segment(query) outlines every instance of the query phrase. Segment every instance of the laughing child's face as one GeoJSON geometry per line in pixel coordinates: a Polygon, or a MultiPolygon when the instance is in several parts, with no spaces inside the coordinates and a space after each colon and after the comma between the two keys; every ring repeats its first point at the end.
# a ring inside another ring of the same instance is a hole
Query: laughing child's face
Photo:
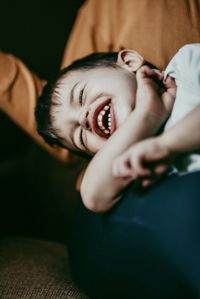
{"type": "Polygon", "coordinates": [[[142,57],[137,52],[129,50],[124,50],[118,53],[118,59],[116,63],[116,67],[100,67],[82,70],[72,70],[60,79],[55,92],[53,94],[52,99],[59,104],[51,107],[52,125],[55,128],[62,140],[63,145],[70,149],[90,154],[94,154],[103,146],[106,141],[127,118],[136,105],[136,97],[137,85],[135,72],[143,65],[144,61],[142,57]]]}

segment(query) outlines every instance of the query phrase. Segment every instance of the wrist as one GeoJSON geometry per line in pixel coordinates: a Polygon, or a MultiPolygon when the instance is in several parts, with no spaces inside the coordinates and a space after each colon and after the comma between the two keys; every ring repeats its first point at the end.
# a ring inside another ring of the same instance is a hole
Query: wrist
{"type": "Polygon", "coordinates": [[[156,134],[162,126],[165,120],[160,116],[156,113],[150,112],[147,113],[139,111],[138,113],[137,111],[138,117],[138,118],[140,121],[140,125],[145,126],[147,130],[147,132],[149,132],[151,136],[156,134]]]}
{"type": "Polygon", "coordinates": [[[165,132],[158,136],[158,138],[159,144],[163,146],[165,148],[169,155],[174,156],[178,154],[179,152],[178,148],[176,148],[176,143],[173,137],[173,134],[170,134],[169,132],[165,132]]]}

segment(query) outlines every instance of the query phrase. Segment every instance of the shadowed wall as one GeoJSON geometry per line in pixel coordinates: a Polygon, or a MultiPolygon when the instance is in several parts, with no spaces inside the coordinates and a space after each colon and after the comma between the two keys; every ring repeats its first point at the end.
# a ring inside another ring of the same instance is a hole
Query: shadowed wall
{"type": "MultiPolygon", "coordinates": [[[[74,204],[71,200],[71,193],[69,186],[73,186],[78,171],[78,167],[67,167],[51,157],[43,150],[1,112],[0,113],[0,235],[29,235],[63,241],[67,238],[67,231],[71,215],[71,209],[74,204]]],[[[0,26],[0,48],[2,51],[9,52],[20,58],[32,71],[42,78],[48,79],[51,75],[57,71],[60,65],[65,45],[72,27],[79,7],[85,1],[81,0],[59,0],[55,1],[41,0],[27,1],[23,0],[17,1],[1,1],[0,26]]]]}

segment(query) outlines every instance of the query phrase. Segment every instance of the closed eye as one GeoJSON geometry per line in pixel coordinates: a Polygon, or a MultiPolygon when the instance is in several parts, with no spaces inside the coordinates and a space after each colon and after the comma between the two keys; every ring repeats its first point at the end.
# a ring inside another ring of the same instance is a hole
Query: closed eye
{"type": "Polygon", "coordinates": [[[79,98],[79,102],[82,107],[83,99],[83,95],[84,89],[81,89],[80,91],[79,98]]]}
{"type": "Polygon", "coordinates": [[[80,128],[80,134],[79,137],[80,143],[85,149],[85,145],[83,139],[83,128],[80,128]]]}

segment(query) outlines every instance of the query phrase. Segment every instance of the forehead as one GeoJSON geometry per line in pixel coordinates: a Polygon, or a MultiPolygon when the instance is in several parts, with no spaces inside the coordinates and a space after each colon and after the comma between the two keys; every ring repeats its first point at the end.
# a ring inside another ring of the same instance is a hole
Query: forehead
{"type": "Polygon", "coordinates": [[[58,104],[65,105],[69,104],[70,100],[70,95],[73,88],[77,84],[93,82],[94,84],[91,83],[92,87],[98,88],[98,86],[101,87],[109,85],[108,78],[114,80],[121,77],[124,71],[122,69],[120,73],[120,67],[116,68],[108,67],[104,66],[106,67],[98,67],[89,69],[75,70],[71,71],[65,75],[58,81],[57,86],[53,95],[53,101],[58,104]]]}
{"type": "Polygon", "coordinates": [[[62,88],[64,87],[66,93],[66,88],[69,89],[70,89],[71,85],[79,81],[92,80],[97,79],[97,78],[102,80],[105,76],[110,76],[108,77],[115,76],[120,73],[118,71],[122,68],[118,67],[110,67],[102,66],[100,67],[96,67],[88,69],[74,70],[71,71],[62,77],[59,81],[58,88],[61,93],[62,93],[62,88]]]}

